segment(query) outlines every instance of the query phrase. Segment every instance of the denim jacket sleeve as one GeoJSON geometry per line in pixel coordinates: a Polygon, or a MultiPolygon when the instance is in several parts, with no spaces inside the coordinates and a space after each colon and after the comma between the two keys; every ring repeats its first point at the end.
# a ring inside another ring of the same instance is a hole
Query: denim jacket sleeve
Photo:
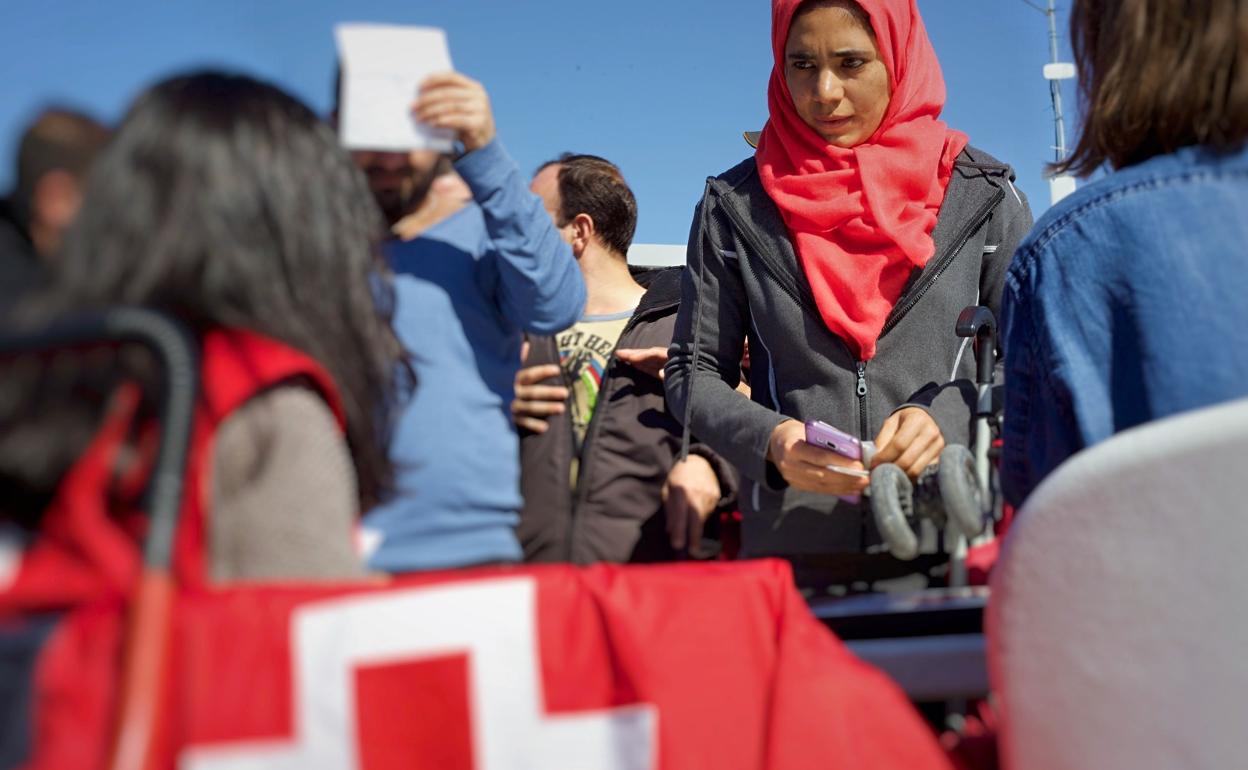
{"type": "Polygon", "coordinates": [[[553,334],[570,326],[580,318],[587,297],[584,280],[569,247],[560,236],[538,198],[529,191],[519,170],[497,138],[487,145],[458,159],[454,167],[471,189],[475,200],[482,210],[491,249],[496,258],[499,278],[498,301],[502,314],[520,329],[535,334],[553,334]]]}
{"type": "Polygon", "coordinates": [[[1035,470],[1029,462],[1027,442],[1033,418],[1032,407],[1043,398],[1038,392],[1037,367],[1042,365],[1036,348],[1038,343],[1026,292],[1018,287],[1027,280],[1019,276],[1021,270],[1010,274],[1003,300],[1001,338],[1007,364],[1007,375],[1010,384],[1005,397],[1003,432],[1004,438],[1000,474],[1002,489],[1007,501],[1017,507],[1038,482],[1035,470]]]}
{"type": "Polygon", "coordinates": [[[1045,257],[1045,251],[1054,247],[1051,242],[1040,249],[1026,249],[1008,273],[1002,311],[1002,343],[1004,350],[1005,376],[1010,386],[1006,387],[1002,432],[1004,445],[1000,468],[1002,489],[1008,503],[1020,506],[1039,483],[1063,460],[1083,447],[1073,413],[1072,386],[1066,379],[1071,373],[1070,362],[1063,359],[1057,338],[1065,333],[1061,314],[1050,312],[1052,303],[1060,301],[1046,293],[1048,287],[1040,276],[1042,265],[1050,266],[1053,260],[1045,257]]]}

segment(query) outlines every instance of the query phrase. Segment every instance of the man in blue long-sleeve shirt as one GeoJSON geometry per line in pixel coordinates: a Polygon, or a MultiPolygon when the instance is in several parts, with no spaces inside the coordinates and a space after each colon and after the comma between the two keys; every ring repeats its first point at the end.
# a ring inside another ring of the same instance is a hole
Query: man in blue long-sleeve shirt
{"type": "Polygon", "coordinates": [[[453,164],[474,199],[451,214],[430,188],[447,159],[428,150],[409,153],[355,153],[396,236],[385,249],[396,276],[395,329],[412,356],[419,387],[399,419],[391,452],[397,467],[397,488],[394,498],[366,514],[364,524],[372,568],[393,573],[520,560],[521,552],[513,531],[520,507],[518,441],[509,410],[523,333],[553,334],[579,319],[587,296],[583,280],[570,249],[496,137],[492,114],[484,87],[463,75],[451,72],[424,81],[414,112],[421,122],[453,131],[465,151],[453,164]]]}

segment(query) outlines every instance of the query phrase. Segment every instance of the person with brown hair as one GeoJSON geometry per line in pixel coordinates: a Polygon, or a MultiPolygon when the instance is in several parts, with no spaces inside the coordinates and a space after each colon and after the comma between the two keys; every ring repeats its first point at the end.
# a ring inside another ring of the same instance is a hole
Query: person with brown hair
{"type": "Polygon", "coordinates": [[[1007,499],[1020,504],[1043,478],[1070,455],[1127,428],[1165,416],[1248,395],[1248,118],[1248,0],[1078,0],[1072,9],[1071,29],[1085,119],[1075,151],[1057,170],[1087,175],[1107,165],[1113,172],[1089,184],[1048,211],[1021,246],[1006,277],[1002,324],[1006,379],[1002,480],[1007,499]]]}
{"type": "Polygon", "coordinates": [[[619,168],[598,156],[565,154],[539,168],[530,189],[541,198],[562,238],[570,244],[588,289],[585,312],[576,323],[554,335],[532,336],[524,367],[518,373],[512,411],[521,436],[523,508],[517,533],[529,562],[572,561],[578,563],[670,560],[685,552],[694,557],[703,557],[702,532],[707,518],[733,501],[737,479],[731,467],[702,445],[680,461],[681,427],[665,403],[661,372],[680,299],[680,267],[633,274],[626,260],[637,222],[637,203],[619,168]]]}
{"type": "Polygon", "coordinates": [[[0,201],[0,313],[38,280],[40,265],[59,248],[62,236],[77,213],[81,201],[83,181],[91,164],[109,139],[109,130],[91,117],[68,108],[50,106],[32,120],[21,136],[15,161],[15,185],[8,197],[0,201]]]}

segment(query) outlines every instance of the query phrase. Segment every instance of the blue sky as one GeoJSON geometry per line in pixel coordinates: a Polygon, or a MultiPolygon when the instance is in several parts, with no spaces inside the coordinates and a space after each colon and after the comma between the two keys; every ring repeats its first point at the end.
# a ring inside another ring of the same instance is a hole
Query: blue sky
{"type": "MultiPolygon", "coordinates": [[[[0,28],[0,191],[10,188],[16,139],[25,121],[44,103],[68,103],[115,122],[142,87],[172,72],[203,66],[222,66],[257,74],[284,86],[322,113],[329,107],[335,56],[331,28],[338,20],[425,24],[446,28],[456,68],[484,82],[492,95],[501,138],[526,172],[564,150],[600,154],[620,164],[640,200],[637,242],[683,243],[705,178],[730,167],[750,153],[739,133],[762,126],[766,116],[765,88],[770,67],[770,4],[764,0],[637,0],[625,3],[596,0],[351,0],[4,0],[4,23],[0,28]]],[[[1040,70],[1049,57],[1045,17],[1020,0],[918,0],[943,68],[949,93],[944,119],[970,135],[973,143],[1013,165],[1037,215],[1047,206],[1048,193],[1041,169],[1052,156],[1053,135],[1048,89],[1040,70]]],[[[1064,39],[1069,0],[1060,1],[1059,29],[1064,39]]],[[[1073,113],[1074,88],[1068,83],[1063,96],[1073,113]]]]}

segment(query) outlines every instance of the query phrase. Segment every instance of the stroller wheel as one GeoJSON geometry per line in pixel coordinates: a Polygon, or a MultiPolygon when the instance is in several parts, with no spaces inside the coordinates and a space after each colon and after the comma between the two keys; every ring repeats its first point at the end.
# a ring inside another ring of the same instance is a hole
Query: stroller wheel
{"type": "Polygon", "coordinates": [[[909,521],[913,514],[913,486],[903,470],[894,464],[887,463],[876,467],[871,473],[870,486],[870,501],[876,525],[893,556],[901,560],[912,560],[919,554],[918,536],[909,521]]]}
{"type": "Polygon", "coordinates": [[[960,445],[949,445],[941,452],[937,474],[940,493],[948,520],[954,529],[969,539],[981,534],[985,525],[985,520],[978,482],[975,471],[975,458],[967,447],[960,445]]]}

